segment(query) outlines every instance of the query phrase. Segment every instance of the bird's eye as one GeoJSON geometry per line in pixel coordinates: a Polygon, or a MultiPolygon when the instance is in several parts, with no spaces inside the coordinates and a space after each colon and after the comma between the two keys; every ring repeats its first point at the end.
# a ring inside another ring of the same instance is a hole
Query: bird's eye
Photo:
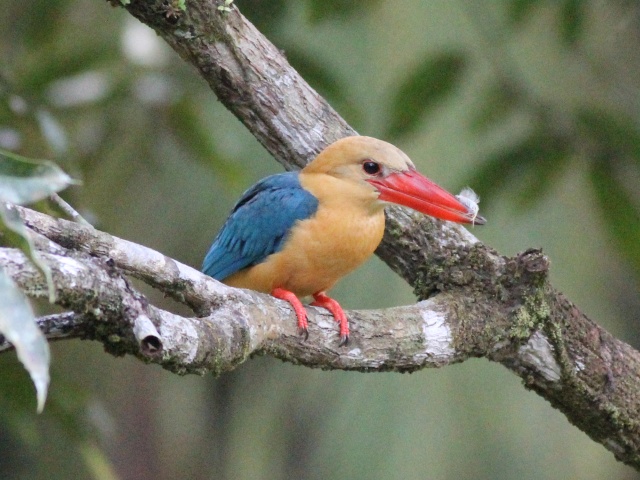
{"type": "Polygon", "coordinates": [[[367,160],[363,162],[362,167],[364,172],[369,175],[376,175],[380,173],[381,169],[380,165],[376,162],[369,160],[367,160]]]}

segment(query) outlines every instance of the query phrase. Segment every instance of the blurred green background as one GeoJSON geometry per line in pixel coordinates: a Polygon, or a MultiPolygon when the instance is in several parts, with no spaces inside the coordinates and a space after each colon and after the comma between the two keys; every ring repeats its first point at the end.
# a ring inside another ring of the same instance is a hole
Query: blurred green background
{"type": "MultiPolygon", "coordinates": [[[[236,0],[236,4],[360,133],[380,137],[401,147],[425,174],[455,193],[468,184],[479,192],[488,225],[472,231],[484,242],[507,256],[530,247],[543,247],[552,261],[552,283],[602,326],[639,349],[640,345],[640,3],[628,0],[377,0],[236,0]]],[[[13,352],[0,356],[0,478],[191,479],[460,479],[631,479],[640,477],[580,431],[503,367],[481,360],[410,375],[327,372],[289,365],[269,358],[256,358],[220,378],[179,377],[130,358],[113,359],[97,343],[67,341],[53,344],[52,386],[45,414],[36,415],[34,390],[13,352]]],[[[121,9],[96,0],[4,0],[0,17],[0,146],[27,156],[52,159],[84,184],[63,194],[101,230],[152,247],[195,268],[237,197],[258,178],[281,170],[242,125],[218,103],[203,81],[152,33],[121,9]]],[[[346,308],[379,308],[414,302],[411,289],[376,258],[341,283],[333,292],[346,308]]],[[[149,292],[165,308],[175,307],[149,292]]]]}

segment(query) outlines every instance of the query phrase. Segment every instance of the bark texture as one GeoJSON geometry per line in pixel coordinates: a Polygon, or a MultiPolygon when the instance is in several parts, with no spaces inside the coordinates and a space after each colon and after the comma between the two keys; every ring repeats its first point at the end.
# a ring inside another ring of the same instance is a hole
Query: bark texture
{"type": "MultiPolygon", "coordinates": [[[[324,311],[310,308],[310,339],[304,342],[296,335],[295,318],[287,303],[253,292],[231,289],[162,254],[86,226],[54,218],[26,209],[19,209],[53,269],[59,304],[71,312],[41,319],[41,325],[51,338],[78,337],[100,340],[112,353],[138,355],[178,373],[224,372],[232,369],[253,354],[268,354],[308,366],[373,371],[410,371],[482,357],[501,363],[523,379],[525,387],[533,389],[566,415],[572,423],[609,449],[620,460],[640,470],[640,354],[599,327],[548,283],[548,261],[540,250],[528,250],[510,259],[479,243],[466,229],[395,208],[387,210],[387,229],[377,254],[414,287],[419,304],[380,311],[347,312],[352,324],[352,342],[339,349],[335,323],[324,311]],[[126,279],[135,276],[192,308],[193,316],[188,318],[152,306],[126,279]]],[[[126,7],[131,14],[151,27],[201,74],[219,98],[286,168],[301,167],[333,140],[355,132],[290,66],[283,54],[266,39],[233,7],[228,14],[216,9],[222,3],[211,0],[188,0],[185,12],[166,0],[133,0],[126,7]]],[[[0,248],[0,263],[30,296],[46,295],[44,279],[18,250],[0,248]]]]}

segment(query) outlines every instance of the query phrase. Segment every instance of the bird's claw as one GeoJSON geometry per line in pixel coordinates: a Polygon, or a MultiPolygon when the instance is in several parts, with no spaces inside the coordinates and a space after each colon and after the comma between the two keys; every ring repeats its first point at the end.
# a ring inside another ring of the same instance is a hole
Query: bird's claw
{"type": "Polygon", "coordinates": [[[329,297],[323,292],[318,292],[313,295],[315,301],[311,305],[327,309],[333,315],[335,320],[339,323],[340,333],[340,340],[339,347],[347,345],[349,340],[349,329],[348,320],[342,308],[337,301],[329,297]]]}
{"type": "Polygon", "coordinates": [[[307,341],[309,337],[309,334],[307,326],[298,325],[298,334],[299,336],[304,337],[304,341],[307,341]]]}
{"type": "Polygon", "coordinates": [[[305,342],[309,337],[308,326],[308,320],[306,314],[307,313],[304,313],[298,317],[298,335],[304,337],[305,342]]]}
{"type": "Polygon", "coordinates": [[[271,295],[277,298],[287,301],[292,307],[296,315],[297,321],[298,335],[303,336],[305,341],[308,340],[309,335],[308,330],[308,324],[307,315],[303,305],[293,292],[291,292],[282,288],[276,288],[272,290],[271,295]]]}

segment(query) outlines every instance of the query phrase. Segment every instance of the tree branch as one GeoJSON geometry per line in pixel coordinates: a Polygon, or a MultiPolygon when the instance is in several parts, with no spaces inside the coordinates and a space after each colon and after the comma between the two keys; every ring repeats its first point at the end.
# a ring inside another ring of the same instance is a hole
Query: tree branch
{"type": "MultiPolygon", "coordinates": [[[[253,354],[267,354],[310,366],[371,371],[409,371],[463,361],[470,357],[483,357],[502,363],[567,416],[569,420],[614,453],[618,459],[640,469],[640,399],[640,354],[593,323],[547,282],[548,262],[540,250],[529,250],[509,259],[481,244],[463,228],[397,209],[389,209],[386,234],[377,254],[412,285],[421,302],[415,305],[379,311],[348,311],[352,326],[352,344],[339,349],[333,319],[322,311],[310,308],[311,335],[308,342],[297,337],[293,312],[286,303],[258,293],[229,288],[157,252],[81,225],[53,218],[25,209],[20,210],[29,228],[56,243],[41,242],[52,269],[59,306],[74,312],[41,319],[51,336],[61,331],[70,336],[100,340],[112,354],[133,353],[179,373],[228,371],[253,354]],[[132,287],[123,273],[141,279],[192,308],[195,316],[188,318],[151,306],[146,298],[132,287]]],[[[195,66],[223,102],[285,167],[302,166],[330,142],[354,132],[290,66],[282,54],[233,8],[230,14],[221,14],[213,0],[190,0],[185,12],[168,9],[166,0],[132,0],[126,10],[157,31],[185,60],[195,66]]],[[[44,279],[18,250],[0,248],[0,264],[29,295],[45,296],[44,279]]]]}
{"type": "MultiPolygon", "coordinates": [[[[637,466],[639,431],[637,426],[640,354],[590,321],[547,282],[548,262],[539,250],[529,250],[512,258],[501,257],[477,243],[463,244],[440,243],[448,248],[445,265],[426,264],[421,250],[413,250],[417,278],[431,280],[435,295],[414,305],[376,311],[351,311],[352,341],[348,348],[339,348],[333,318],[326,312],[309,306],[310,338],[305,342],[297,335],[295,317],[288,303],[256,292],[229,288],[189,267],[148,248],[76,223],[17,207],[26,225],[36,234],[50,241],[37,243],[49,252],[43,256],[52,268],[58,304],[76,313],[42,318],[47,335],[85,338],[101,341],[112,354],[129,353],[160,364],[175,373],[221,373],[232,369],[253,354],[268,354],[284,360],[315,367],[367,371],[410,371],[460,362],[472,357],[483,357],[501,363],[521,377],[527,385],[565,413],[570,420],[629,464],[637,466]],[[196,316],[186,318],[153,306],[128,283],[121,271],[140,279],[193,309],[196,316]],[[158,333],[135,335],[148,328],[158,333]]],[[[47,296],[46,282],[19,250],[0,249],[0,264],[31,296],[47,296]]]]}
{"type": "MultiPolygon", "coordinates": [[[[68,248],[56,246],[42,256],[51,267],[59,305],[74,312],[43,317],[40,322],[44,332],[52,338],[83,338],[101,341],[114,354],[128,353],[147,358],[179,373],[223,372],[231,369],[251,355],[267,353],[286,360],[307,365],[354,370],[407,371],[462,361],[478,352],[476,347],[454,348],[461,329],[452,330],[460,313],[460,301],[445,293],[415,305],[379,311],[348,312],[353,321],[354,340],[348,349],[339,348],[334,319],[325,310],[308,307],[312,334],[308,341],[302,341],[297,332],[295,316],[288,303],[260,293],[230,288],[191,268],[146,247],[125,241],[82,225],[21,208],[20,212],[31,229],[50,239],[65,239],[68,248]],[[164,262],[151,284],[186,305],[188,299],[203,299],[196,303],[199,310],[208,314],[197,317],[186,318],[152,306],[121,274],[122,270],[141,279],[149,280],[147,260],[160,259],[164,262]],[[140,318],[152,322],[158,334],[153,351],[140,347],[147,335],[137,339],[135,333],[140,318]]],[[[18,249],[0,248],[0,264],[25,292],[34,297],[47,296],[46,282],[38,271],[18,249]]],[[[0,342],[0,351],[8,348],[5,342],[0,342]]]]}

